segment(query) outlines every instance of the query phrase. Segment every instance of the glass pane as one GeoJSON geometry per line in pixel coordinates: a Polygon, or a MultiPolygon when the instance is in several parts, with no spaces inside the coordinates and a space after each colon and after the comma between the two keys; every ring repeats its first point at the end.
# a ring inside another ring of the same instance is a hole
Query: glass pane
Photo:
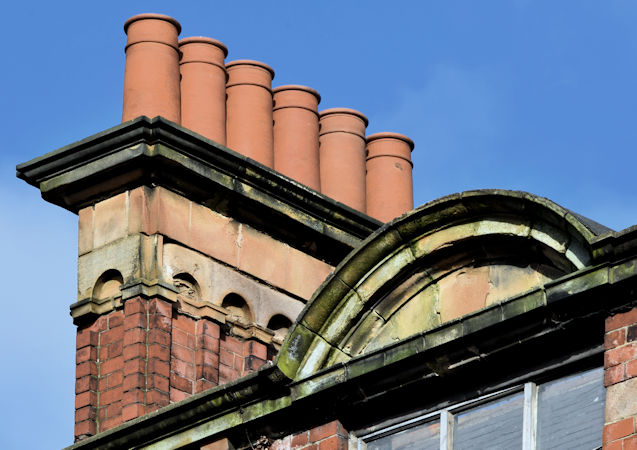
{"type": "Polygon", "coordinates": [[[538,449],[593,449],[600,446],[604,421],[605,390],[603,384],[603,369],[600,368],[574,376],[557,380],[540,386],[538,390],[538,449]]]}
{"type": "Polygon", "coordinates": [[[493,450],[500,449],[505,450],[518,449],[522,448],[522,431],[524,398],[523,393],[518,393],[482,405],[459,414],[455,418],[455,429],[453,441],[454,449],[489,449],[493,450]]]}
{"type": "Polygon", "coordinates": [[[367,450],[373,450],[438,450],[440,441],[439,432],[440,434],[440,424],[437,420],[436,422],[430,422],[413,427],[408,429],[367,443],[367,450]]]}

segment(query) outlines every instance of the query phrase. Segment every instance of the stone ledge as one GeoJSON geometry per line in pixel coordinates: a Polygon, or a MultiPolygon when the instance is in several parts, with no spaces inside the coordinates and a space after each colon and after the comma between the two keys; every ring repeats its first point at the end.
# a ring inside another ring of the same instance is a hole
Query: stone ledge
{"type": "Polygon", "coordinates": [[[245,340],[252,339],[260,342],[267,346],[272,346],[276,351],[280,350],[282,339],[276,337],[275,332],[253,322],[246,323],[233,317],[227,309],[221,306],[208,302],[192,298],[182,295],[177,295],[177,301],[180,312],[196,318],[206,318],[226,327],[228,334],[241,338],[245,340]]]}
{"type": "Polygon", "coordinates": [[[103,299],[84,298],[70,305],[70,314],[75,325],[92,320],[97,317],[108,313],[123,306],[124,302],[128,300],[139,296],[148,298],[152,297],[161,298],[169,302],[173,303],[177,301],[177,293],[174,287],[166,284],[157,280],[137,280],[120,286],[120,294],[103,299]]]}

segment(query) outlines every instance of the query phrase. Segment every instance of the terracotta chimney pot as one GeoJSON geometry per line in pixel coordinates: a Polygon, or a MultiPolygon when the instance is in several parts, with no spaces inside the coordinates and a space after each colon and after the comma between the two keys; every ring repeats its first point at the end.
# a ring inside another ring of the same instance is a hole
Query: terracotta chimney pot
{"type": "Polygon", "coordinates": [[[367,136],[367,174],[366,178],[367,214],[383,222],[387,222],[399,216],[413,208],[413,190],[411,153],[414,147],[414,142],[408,137],[397,133],[383,132],[367,136]]]}
{"type": "Polygon", "coordinates": [[[227,113],[226,126],[227,146],[232,149],[267,166],[272,168],[274,164],[273,147],[273,103],[271,85],[274,74],[274,70],[264,63],[248,60],[238,60],[226,64],[228,76],[227,89],[227,113]]]}
{"type": "Polygon", "coordinates": [[[365,212],[366,203],[365,172],[365,159],[366,155],[365,142],[365,131],[368,121],[364,115],[356,110],[345,108],[332,108],[319,113],[320,123],[319,139],[320,145],[320,174],[321,192],[330,197],[360,211],[365,212]]]}
{"type": "Polygon", "coordinates": [[[227,77],[224,60],[228,52],[226,46],[217,40],[205,37],[190,37],[179,40],[179,48],[182,54],[180,63],[181,81],[181,122],[183,126],[223,145],[226,145],[226,85],[227,77]]]}
{"type": "Polygon", "coordinates": [[[174,19],[168,16],[157,14],[141,14],[128,19],[123,27],[127,35],[125,77],[122,121],[127,121],[142,115],[150,117],[161,116],[169,120],[180,123],[180,85],[178,35],[181,30],[180,24],[174,19]]]}
{"type": "Polygon", "coordinates": [[[318,92],[309,87],[296,85],[287,85],[275,88],[273,92],[274,106],[273,110],[274,128],[274,169],[315,190],[320,190],[319,151],[319,130],[318,107],[320,96],[318,92]]]}

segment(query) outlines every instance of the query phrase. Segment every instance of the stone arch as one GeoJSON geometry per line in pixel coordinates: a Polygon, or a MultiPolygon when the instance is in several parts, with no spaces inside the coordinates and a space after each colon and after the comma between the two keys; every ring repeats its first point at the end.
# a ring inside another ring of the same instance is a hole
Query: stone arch
{"type": "Polygon", "coordinates": [[[275,337],[282,340],[287,334],[289,330],[292,325],[292,320],[286,316],[282,314],[274,314],[268,321],[267,328],[275,332],[275,337]]]}
{"type": "Polygon", "coordinates": [[[120,295],[120,288],[123,283],[123,275],[117,270],[113,269],[109,269],[99,276],[93,288],[91,297],[93,301],[99,301],[118,296],[120,295]]]}
{"type": "Polygon", "coordinates": [[[305,377],[323,368],[436,327],[449,320],[541,287],[547,282],[590,265],[593,256],[590,243],[596,236],[610,230],[575,214],[548,200],[522,192],[487,190],[452,195],[427,204],[385,225],[369,237],[343,261],[315,294],[297,319],[283,345],[278,362],[281,369],[292,378],[305,377]]]}
{"type": "Polygon", "coordinates": [[[221,306],[229,311],[229,315],[231,319],[238,321],[244,324],[248,324],[253,322],[253,315],[250,307],[244,298],[236,293],[232,292],[224,296],[221,306]]]}
{"type": "Polygon", "coordinates": [[[200,300],[201,296],[199,284],[195,278],[191,274],[184,272],[173,275],[173,285],[178,289],[179,294],[193,300],[200,300]]]}
{"type": "Polygon", "coordinates": [[[172,284],[176,277],[186,274],[185,278],[177,282],[181,283],[184,282],[184,285],[177,289],[182,289],[189,284],[195,282],[196,286],[197,299],[204,301],[211,302],[215,297],[215,293],[213,290],[213,283],[216,277],[214,269],[209,258],[191,249],[174,242],[169,241],[165,241],[163,247],[162,263],[163,265],[162,271],[166,282],[172,284]]]}

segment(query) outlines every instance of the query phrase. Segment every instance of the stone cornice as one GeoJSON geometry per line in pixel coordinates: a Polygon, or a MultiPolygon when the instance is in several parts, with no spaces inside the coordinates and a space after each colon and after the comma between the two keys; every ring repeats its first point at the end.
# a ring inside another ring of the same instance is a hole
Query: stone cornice
{"type": "Polygon", "coordinates": [[[222,306],[192,298],[177,293],[175,287],[156,280],[151,281],[139,279],[123,285],[119,294],[108,298],[100,299],[84,298],[70,305],[70,313],[76,326],[117,309],[121,309],[126,301],[136,297],[149,298],[159,298],[170,303],[176,303],[180,313],[197,318],[207,318],[227,328],[229,334],[246,340],[253,339],[273,348],[277,352],[281,346],[281,340],[275,336],[274,332],[253,322],[245,323],[231,316],[229,311],[222,306]]]}
{"type": "Polygon", "coordinates": [[[335,265],[362,240],[381,225],[377,220],[333,200],[225,147],[160,117],[152,118],[140,117],[17,166],[17,176],[40,189],[44,199],[73,212],[128,189],[143,185],[159,185],[180,193],[225,215],[264,231],[306,252],[335,265]]]}

